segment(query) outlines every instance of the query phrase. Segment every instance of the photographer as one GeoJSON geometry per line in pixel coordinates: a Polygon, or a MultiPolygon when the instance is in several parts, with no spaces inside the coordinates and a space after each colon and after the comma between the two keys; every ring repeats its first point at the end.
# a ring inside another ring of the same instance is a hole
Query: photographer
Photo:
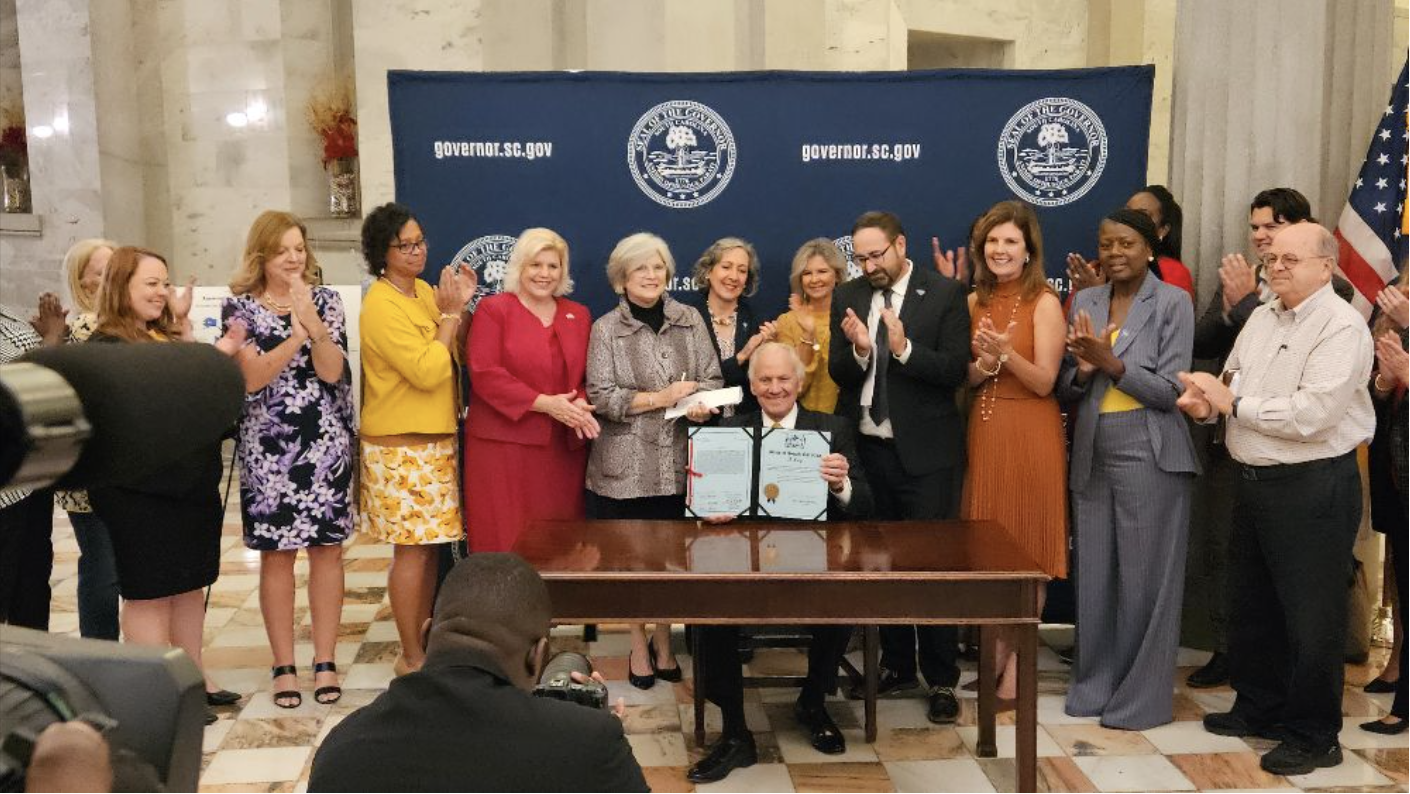
{"type": "Polygon", "coordinates": [[[529,695],[546,660],[551,610],[547,589],[537,573],[517,555],[485,552],[463,559],[446,577],[425,633],[426,661],[422,669],[394,680],[387,692],[334,727],[314,756],[309,791],[645,791],[649,790],[618,720],[604,711],[529,695]]]}

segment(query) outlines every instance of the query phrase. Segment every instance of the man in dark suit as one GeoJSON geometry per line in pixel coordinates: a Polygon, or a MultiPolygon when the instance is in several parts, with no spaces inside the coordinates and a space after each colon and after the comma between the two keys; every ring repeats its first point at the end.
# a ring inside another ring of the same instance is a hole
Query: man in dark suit
{"type": "Polygon", "coordinates": [[[547,589],[535,570],[516,554],[482,553],[465,558],[447,575],[428,626],[427,657],[421,670],[394,680],[388,690],[334,728],[316,752],[311,773],[309,791],[649,791],[616,716],[569,702],[530,696],[547,655],[551,608],[547,589]]]}
{"type": "MultiPolygon", "coordinates": [[[[749,362],[749,385],[762,410],[725,418],[723,426],[827,431],[831,434],[829,454],[823,457],[819,474],[829,487],[828,519],[865,517],[872,508],[871,493],[856,452],[851,425],[844,419],[803,409],[797,401],[805,373],[804,365],[792,347],[771,341],[757,348],[749,362]]],[[[737,626],[701,626],[699,647],[703,694],[721,709],[723,726],[721,737],[706,756],[686,773],[689,780],[699,783],[721,780],[735,768],[751,766],[757,759],[754,740],[745,723],[742,678],[737,626]]],[[[824,708],[824,698],[836,688],[836,673],[851,633],[849,626],[813,626],[807,675],[795,707],[795,716],[809,732],[813,747],[824,754],[845,753],[845,738],[824,708]]]]}
{"type": "MultiPolygon", "coordinates": [[[[876,516],[887,520],[952,518],[956,501],[952,492],[963,448],[963,434],[954,399],[955,389],[964,383],[970,355],[970,322],[965,288],[958,282],[914,265],[906,256],[906,238],[900,220],[891,213],[872,211],[859,216],[852,229],[853,259],[866,275],[837,287],[832,304],[829,373],[841,389],[836,412],[855,423],[859,431],[859,451],[876,504],[876,516]]],[[[879,692],[884,696],[900,696],[918,687],[916,651],[929,689],[928,718],[935,723],[953,723],[959,712],[953,689],[958,680],[957,635],[954,627],[882,627],[882,675],[879,692]]]]}

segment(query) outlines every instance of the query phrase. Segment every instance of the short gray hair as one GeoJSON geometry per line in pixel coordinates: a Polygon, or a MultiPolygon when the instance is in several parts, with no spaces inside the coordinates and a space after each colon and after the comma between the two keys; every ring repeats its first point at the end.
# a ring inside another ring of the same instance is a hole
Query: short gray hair
{"type": "Polygon", "coordinates": [[[626,281],[631,273],[646,263],[653,254],[659,255],[666,267],[668,283],[675,275],[675,262],[665,241],[658,236],[647,232],[639,232],[628,236],[619,241],[609,257],[606,268],[606,272],[610,285],[618,295],[624,294],[626,281]]]}
{"type": "Polygon", "coordinates": [[[556,297],[566,296],[571,293],[573,286],[569,273],[569,250],[566,241],[557,233],[550,229],[541,227],[532,227],[522,232],[511,252],[502,282],[502,291],[517,294],[521,287],[520,280],[523,266],[544,250],[554,250],[559,255],[562,272],[562,278],[552,294],[556,297]]]}
{"type": "Polygon", "coordinates": [[[762,343],[753,353],[749,359],[748,374],[751,383],[754,377],[756,363],[766,351],[779,350],[785,355],[793,366],[797,378],[801,384],[806,376],[806,367],[794,348],[786,344],[775,341],[762,343]]]}
{"type": "Polygon", "coordinates": [[[1312,223],[1311,226],[1315,228],[1317,255],[1331,258],[1335,267],[1339,254],[1339,244],[1333,233],[1320,224],[1312,223]]]}

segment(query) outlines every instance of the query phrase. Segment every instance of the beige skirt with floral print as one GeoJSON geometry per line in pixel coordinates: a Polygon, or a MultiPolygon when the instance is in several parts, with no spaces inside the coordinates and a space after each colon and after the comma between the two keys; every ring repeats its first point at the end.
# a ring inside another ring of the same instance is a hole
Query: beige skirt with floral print
{"type": "Polygon", "coordinates": [[[360,442],[359,531],[378,539],[400,545],[420,545],[442,543],[460,540],[464,534],[459,501],[458,453],[453,437],[436,442],[406,446],[383,446],[360,442]]]}

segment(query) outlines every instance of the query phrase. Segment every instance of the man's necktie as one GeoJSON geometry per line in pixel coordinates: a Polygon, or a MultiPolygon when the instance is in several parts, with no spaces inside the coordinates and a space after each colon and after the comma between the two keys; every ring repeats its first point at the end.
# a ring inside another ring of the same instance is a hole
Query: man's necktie
{"type": "Polygon", "coordinates": [[[775,421],[771,423],[771,429],[783,429],[781,423],[775,421]]]}
{"type": "MultiPolygon", "coordinates": [[[[883,318],[878,315],[876,333],[872,350],[874,374],[872,400],[869,409],[869,415],[873,423],[879,426],[889,418],[889,410],[887,380],[887,371],[890,355],[887,326],[883,318]]],[[[892,292],[889,288],[882,290],[883,309],[890,309],[892,292]]]]}

